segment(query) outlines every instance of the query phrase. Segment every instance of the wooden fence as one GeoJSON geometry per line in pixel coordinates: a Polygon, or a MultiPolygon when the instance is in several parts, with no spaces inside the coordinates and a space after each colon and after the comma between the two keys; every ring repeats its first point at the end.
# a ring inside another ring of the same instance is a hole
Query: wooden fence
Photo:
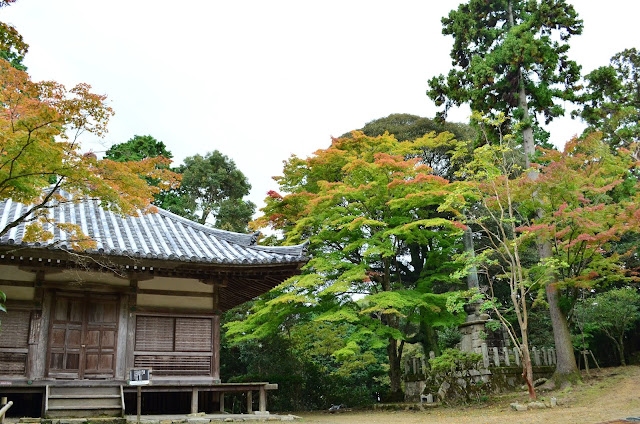
{"type": "MultiPolygon", "coordinates": [[[[521,366],[521,358],[520,351],[517,347],[509,348],[505,347],[501,348],[494,347],[489,349],[485,343],[481,344],[482,364],[483,368],[521,366]]],[[[531,352],[532,366],[555,366],[557,362],[556,353],[554,348],[542,348],[532,347],[531,352]]],[[[421,358],[412,357],[405,360],[404,375],[425,375],[428,369],[428,362],[421,358]]],[[[428,358],[432,359],[436,357],[435,353],[431,351],[428,358]]]]}

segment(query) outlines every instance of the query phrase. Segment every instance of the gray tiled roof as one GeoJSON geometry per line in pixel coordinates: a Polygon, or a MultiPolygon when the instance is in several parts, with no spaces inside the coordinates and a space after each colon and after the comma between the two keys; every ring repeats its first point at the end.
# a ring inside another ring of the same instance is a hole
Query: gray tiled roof
{"type": "MultiPolygon", "coordinates": [[[[176,260],[200,263],[240,264],[262,264],[295,263],[306,261],[304,245],[280,247],[256,245],[257,234],[241,234],[207,227],[164,210],[160,209],[153,213],[141,214],[137,217],[124,217],[104,209],[96,199],[84,199],[80,201],[58,203],[48,209],[48,220],[57,223],[70,223],[80,225],[84,233],[90,236],[97,244],[96,248],[87,252],[119,256],[143,258],[176,260]]],[[[52,232],[55,236],[50,240],[33,244],[23,243],[25,224],[21,223],[0,238],[0,245],[21,245],[46,247],[52,249],[71,250],[68,234],[51,224],[46,224],[44,229],[52,232]]],[[[28,210],[25,205],[10,200],[0,201],[0,229],[28,210]]]]}

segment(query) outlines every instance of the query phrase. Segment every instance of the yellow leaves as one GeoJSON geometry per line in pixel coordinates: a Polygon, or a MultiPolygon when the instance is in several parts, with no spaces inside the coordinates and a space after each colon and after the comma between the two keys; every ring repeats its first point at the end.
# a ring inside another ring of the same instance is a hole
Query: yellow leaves
{"type": "Polygon", "coordinates": [[[71,248],[74,250],[82,251],[95,248],[97,243],[84,233],[80,225],[68,223],[59,223],[55,226],[66,233],[65,238],[68,242],[71,248]]]}
{"type": "Polygon", "coordinates": [[[47,241],[53,238],[53,234],[49,231],[44,230],[41,222],[35,222],[29,224],[25,226],[25,232],[23,236],[23,241],[28,243],[32,243],[42,241],[47,241]]]}
{"type": "MultiPolygon", "coordinates": [[[[35,207],[36,211],[48,207],[52,201],[71,201],[85,197],[100,198],[102,206],[118,213],[136,215],[138,210],[149,211],[153,194],[162,189],[176,188],[179,183],[179,176],[167,169],[168,159],[155,158],[133,163],[118,163],[89,156],[83,156],[76,135],[86,132],[101,136],[106,132],[107,123],[114,111],[106,104],[106,96],[92,93],[89,84],[79,84],[69,90],[62,85],[52,81],[33,83],[27,74],[12,67],[7,61],[0,59],[0,200],[9,199],[35,207]],[[47,190],[64,191],[71,194],[71,199],[55,193],[47,199],[43,195],[47,190]],[[159,183],[154,187],[148,184],[149,180],[159,183]]],[[[71,234],[71,246],[75,249],[91,249],[96,244],[77,228],[69,227],[67,223],[60,228],[71,234]]],[[[25,235],[28,242],[51,240],[52,234],[42,228],[43,220],[28,226],[25,235]]],[[[0,234],[6,231],[6,227],[0,229],[0,234]]]]}

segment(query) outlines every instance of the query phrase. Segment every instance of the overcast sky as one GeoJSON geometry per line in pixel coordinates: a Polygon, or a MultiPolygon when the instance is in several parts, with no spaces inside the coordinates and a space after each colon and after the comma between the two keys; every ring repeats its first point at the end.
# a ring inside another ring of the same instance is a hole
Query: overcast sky
{"type": "MultiPolygon", "coordinates": [[[[251,200],[260,206],[268,190],[277,188],[271,177],[282,173],[282,162],[292,154],[304,157],[329,145],[331,136],[337,136],[391,113],[409,113],[432,118],[437,110],[425,94],[428,78],[448,71],[451,65],[449,55],[452,39],[442,35],[440,19],[461,2],[454,0],[429,1],[425,0],[223,1],[197,1],[131,0],[120,2],[89,0],[20,0],[12,6],[0,9],[0,20],[15,25],[31,47],[25,61],[33,80],[55,80],[70,86],[82,81],[91,84],[95,92],[106,94],[116,112],[105,140],[84,139],[84,149],[98,152],[137,135],[151,135],[166,144],[178,164],[187,156],[218,150],[231,157],[252,183],[251,200]]],[[[640,3],[634,0],[573,0],[574,5],[585,25],[584,34],[571,40],[570,56],[581,64],[586,72],[608,63],[612,55],[626,48],[640,47],[638,24],[640,3]]],[[[558,146],[583,129],[579,122],[566,119],[550,127],[552,140],[558,146]]],[[[469,110],[458,110],[449,116],[455,120],[467,122],[469,110]]]]}

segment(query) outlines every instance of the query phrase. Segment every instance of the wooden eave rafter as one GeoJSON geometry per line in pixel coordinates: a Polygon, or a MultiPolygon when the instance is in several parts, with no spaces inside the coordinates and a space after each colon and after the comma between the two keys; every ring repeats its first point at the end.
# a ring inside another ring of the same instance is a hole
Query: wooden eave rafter
{"type": "MultiPolygon", "coordinates": [[[[210,264],[152,259],[130,258],[84,254],[77,258],[75,254],[45,249],[31,249],[23,248],[11,251],[5,248],[0,249],[0,265],[16,265],[22,270],[37,273],[34,282],[15,283],[24,286],[42,286],[54,288],[64,288],[66,283],[46,281],[46,274],[63,272],[68,269],[108,273],[124,280],[133,281],[143,281],[158,277],[187,278],[196,279],[206,284],[211,284],[218,287],[219,293],[218,309],[224,311],[250,300],[270,290],[288,278],[299,273],[304,262],[261,264],[210,264]]],[[[92,288],[104,288],[111,287],[115,290],[130,291],[140,294],[151,294],[173,296],[213,297],[213,293],[146,289],[113,286],[105,283],[80,283],[79,287],[92,288]]]]}

